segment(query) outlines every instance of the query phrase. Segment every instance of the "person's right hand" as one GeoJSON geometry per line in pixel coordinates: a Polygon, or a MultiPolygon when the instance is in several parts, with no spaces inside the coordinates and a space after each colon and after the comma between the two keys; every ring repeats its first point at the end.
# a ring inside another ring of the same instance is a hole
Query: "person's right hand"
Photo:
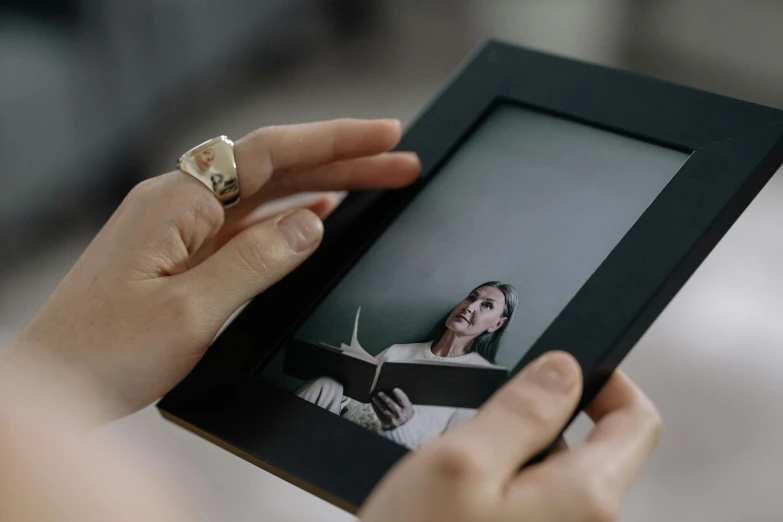
{"type": "Polygon", "coordinates": [[[382,429],[387,430],[393,430],[407,423],[414,416],[414,409],[413,405],[405,393],[397,387],[391,392],[394,397],[390,397],[387,393],[381,391],[371,397],[371,404],[374,411],[381,423],[382,429]]]}
{"type": "Polygon", "coordinates": [[[656,444],[661,430],[661,418],[655,407],[636,386],[620,373],[615,373],[585,412],[596,422],[595,429],[584,443],[574,448],[559,451],[539,463],[520,470],[521,466],[541,452],[554,440],[574,411],[581,393],[581,375],[577,363],[566,353],[553,352],[532,363],[492,398],[473,419],[409,456],[381,482],[360,512],[362,522],[412,522],[440,520],[455,522],[550,521],[555,522],[614,521],[632,483],[656,444]]]}
{"type": "Polygon", "coordinates": [[[8,387],[9,375],[26,374],[16,385],[38,381],[39,388],[57,384],[60,390],[45,394],[54,397],[84,396],[79,405],[94,401],[94,422],[104,422],[138,410],[166,394],[193,369],[225,322],[243,305],[290,273],[318,248],[323,234],[322,220],[339,202],[336,192],[403,187],[417,179],[421,165],[415,153],[389,152],[402,138],[399,121],[342,119],[329,121],[261,128],[236,141],[234,152],[242,200],[227,210],[200,181],[178,170],[145,181],[132,190],[72,268],[11,346],[0,354],[0,387],[8,387]],[[322,195],[307,208],[299,208],[292,199],[315,193],[322,195]]]}

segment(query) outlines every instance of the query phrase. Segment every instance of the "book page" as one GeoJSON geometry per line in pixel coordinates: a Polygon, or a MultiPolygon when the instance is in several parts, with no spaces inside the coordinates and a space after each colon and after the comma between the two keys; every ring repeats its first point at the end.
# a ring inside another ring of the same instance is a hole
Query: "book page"
{"type": "Polygon", "coordinates": [[[377,367],[374,379],[373,380],[372,385],[370,389],[371,394],[375,393],[376,389],[376,386],[380,377],[381,372],[383,368],[384,363],[380,363],[377,367]]]}
{"type": "Polygon", "coordinates": [[[344,351],[341,347],[335,346],[322,341],[318,341],[317,345],[323,348],[340,353],[343,353],[344,351]]]}
{"type": "Polygon", "coordinates": [[[366,361],[377,363],[377,359],[366,351],[361,345],[358,340],[358,325],[361,311],[361,307],[359,307],[356,314],[352,336],[350,345],[341,344],[341,348],[346,355],[350,355],[366,361]]]}

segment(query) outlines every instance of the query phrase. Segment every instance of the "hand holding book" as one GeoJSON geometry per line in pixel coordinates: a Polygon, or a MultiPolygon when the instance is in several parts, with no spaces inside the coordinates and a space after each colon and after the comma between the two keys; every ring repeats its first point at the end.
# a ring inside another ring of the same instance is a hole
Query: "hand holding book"
{"type": "Polygon", "coordinates": [[[378,417],[384,430],[389,430],[397,428],[403,425],[411,419],[414,414],[414,410],[413,405],[405,393],[397,387],[391,393],[391,397],[382,391],[374,395],[371,403],[374,411],[378,417]]]}

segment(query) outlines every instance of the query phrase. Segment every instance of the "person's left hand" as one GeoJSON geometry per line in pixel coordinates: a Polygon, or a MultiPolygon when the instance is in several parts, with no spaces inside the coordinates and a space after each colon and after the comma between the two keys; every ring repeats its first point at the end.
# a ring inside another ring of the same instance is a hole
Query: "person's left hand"
{"type": "Polygon", "coordinates": [[[383,430],[391,430],[400,427],[409,421],[414,416],[414,409],[413,405],[405,393],[397,387],[392,392],[393,398],[381,390],[371,398],[371,404],[373,409],[381,423],[383,430]]]}
{"type": "Polygon", "coordinates": [[[402,187],[415,180],[421,167],[415,154],[387,152],[399,142],[401,131],[398,121],[337,120],[326,122],[263,128],[235,142],[235,155],[241,190],[241,204],[225,211],[214,195],[192,176],[176,171],[148,180],[134,188],[12,346],[1,355],[14,368],[35,368],[37,360],[67,368],[74,381],[110,403],[109,418],[132,412],[161,397],[190,372],[227,319],[245,303],[290,272],[317,248],[323,232],[321,220],[339,203],[335,191],[402,187]],[[322,193],[304,209],[291,210],[291,203],[270,207],[270,203],[301,193],[322,193]]]}

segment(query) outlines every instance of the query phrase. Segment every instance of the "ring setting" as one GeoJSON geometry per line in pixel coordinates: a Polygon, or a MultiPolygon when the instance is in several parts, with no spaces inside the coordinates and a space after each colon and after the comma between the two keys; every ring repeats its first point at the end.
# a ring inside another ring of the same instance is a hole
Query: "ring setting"
{"type": "Polygon", "coordinates": [[[217,136],[187,151],[178,159],[177,166],[179,170],[194,177],[204,184],[217,198],[226,209],[240,202],[240,188],[234,153],[234,143],[227,136],[217,136]]]}

